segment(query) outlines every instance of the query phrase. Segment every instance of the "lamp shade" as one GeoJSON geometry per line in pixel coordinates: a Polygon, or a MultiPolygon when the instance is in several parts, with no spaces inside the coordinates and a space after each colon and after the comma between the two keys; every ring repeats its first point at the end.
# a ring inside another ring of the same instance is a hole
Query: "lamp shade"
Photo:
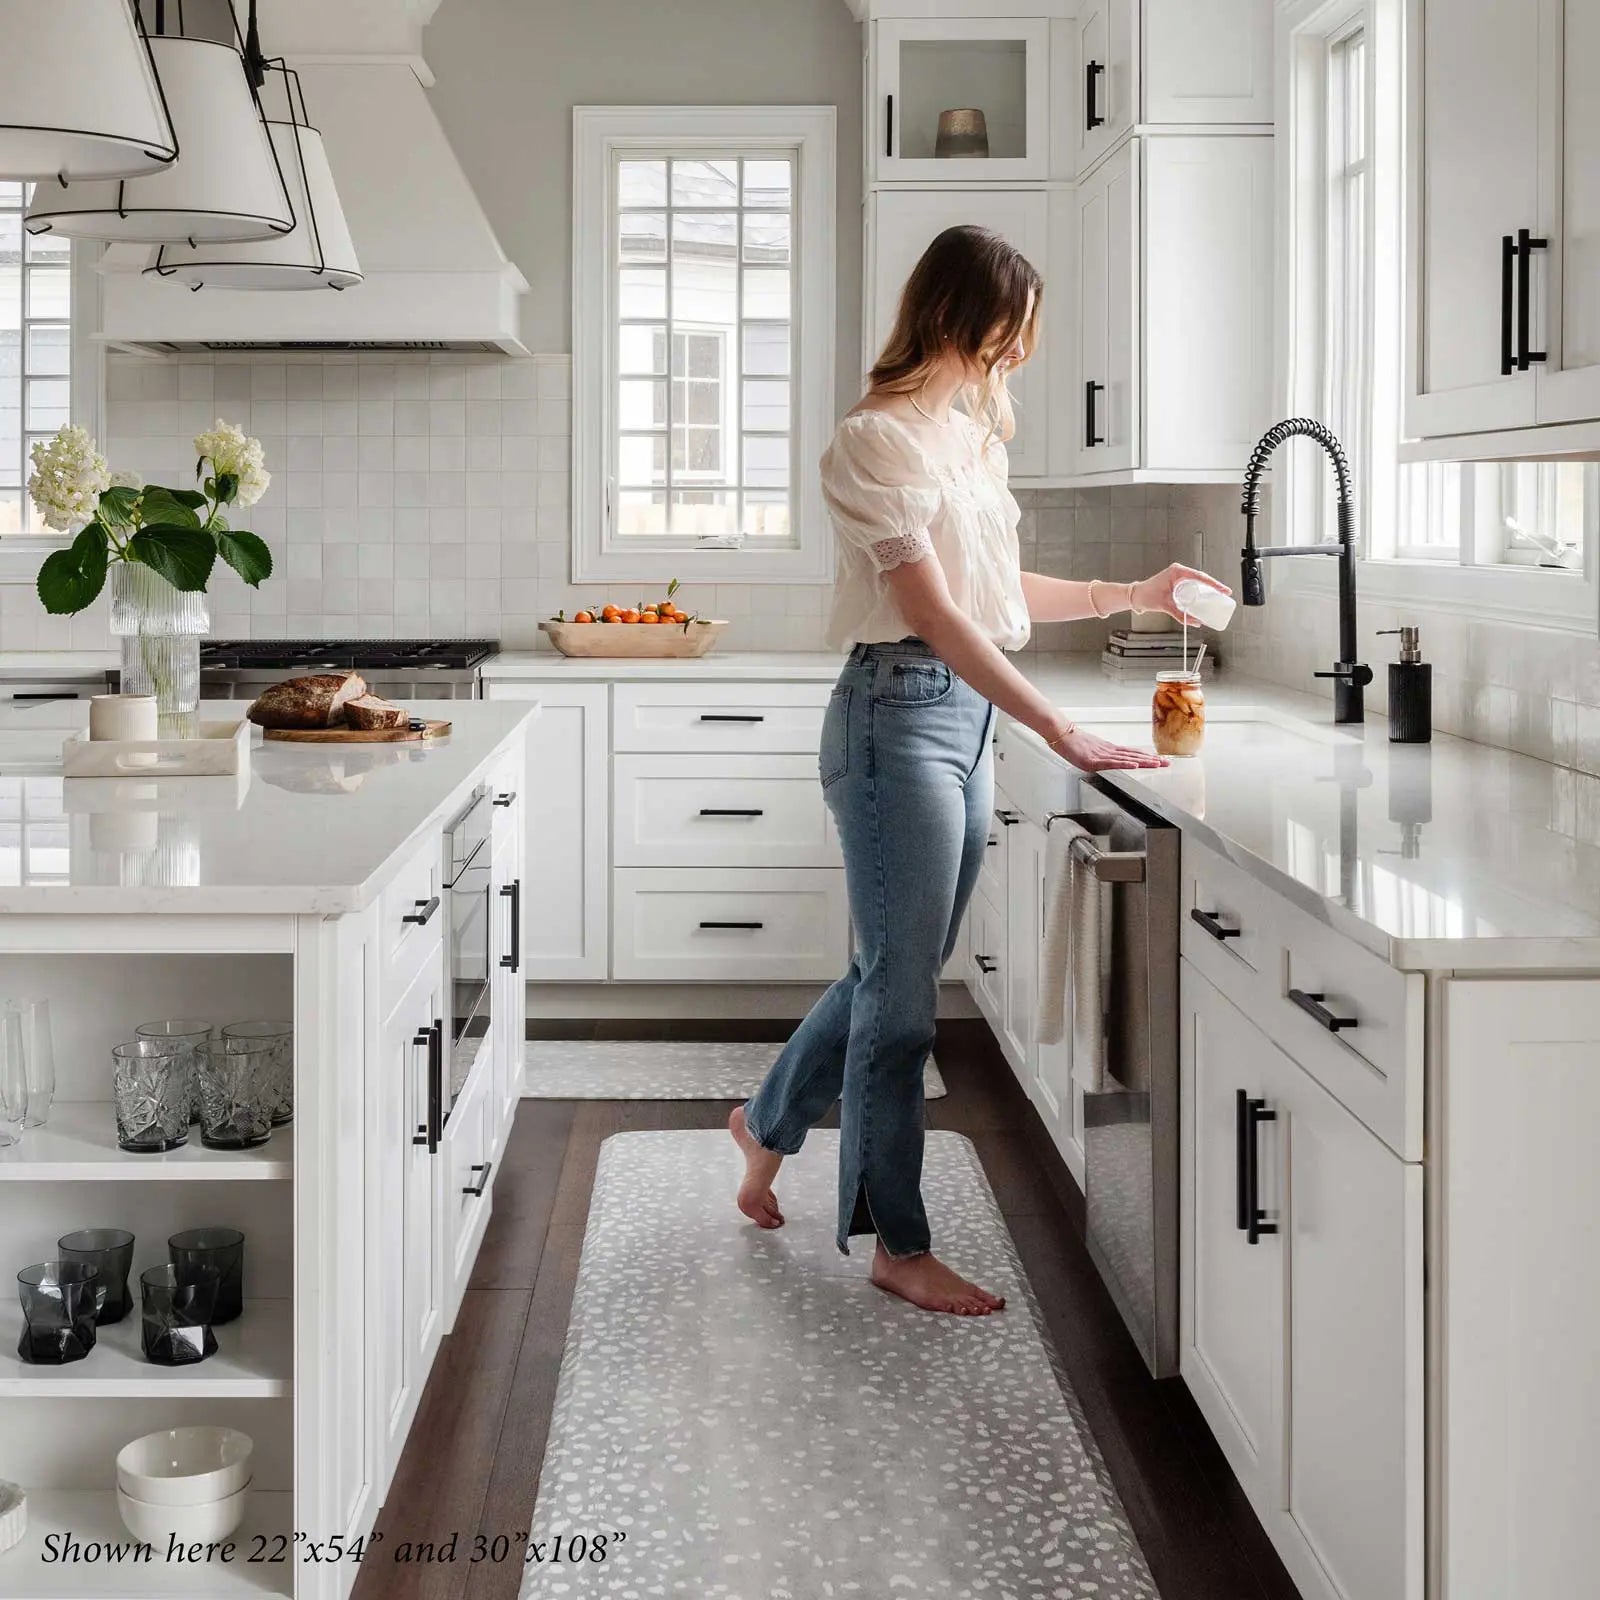
{"type": "Polygon", "coordinates": [[[140,243],[241,241],[266,238],[289,231],[295,224],[285,181],[240,52],[233,44],[158,34],[148,41],[183,152],[176,163],[149,177],[117,181],[38,185],[28,208],[25,225],[29,233],[56,232],[67,236],[140,243]]]}
{"type": "Polygon", "coordinates": [[[344,289],[362,281],[362,274],[320,132],[304,123],[268,121],[269,131],[289,188],[296,224],[290,233],[254,243],[211,245],[167,245],[159,248],[146,271],[198,289],[206,287],[252,290],[344,289]]]}
{"type": "Polygon", "coordinates": [[[85,180],[134,177],[159,171],[178,159],[178,144],[140,23],[127,0],[0,0],[0,180],[85,180]]]}

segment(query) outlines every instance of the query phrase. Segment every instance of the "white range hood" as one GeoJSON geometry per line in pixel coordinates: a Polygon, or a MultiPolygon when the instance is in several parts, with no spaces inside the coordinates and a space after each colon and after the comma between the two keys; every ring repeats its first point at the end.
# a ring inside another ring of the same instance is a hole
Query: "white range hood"
{"type": "Polygon", "coordinates": [[[300,73],[312,125],[319,126],[365,280],[343,291],[283,292],[189,288],[144,272],[151,252],[122,244],[108,248],[102,260],[102,339],[115,348],[151,353],[205,349],[456,349],[526,353],[519,337],[519,303],[528,283],[506,257],[426,97],[417,60],[391,57],[290,60],[300,73]]]}

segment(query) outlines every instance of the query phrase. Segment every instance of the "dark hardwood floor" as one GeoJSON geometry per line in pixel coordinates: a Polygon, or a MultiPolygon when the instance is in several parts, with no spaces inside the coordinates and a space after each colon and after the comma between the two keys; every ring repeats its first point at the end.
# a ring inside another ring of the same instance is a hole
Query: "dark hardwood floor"
{"type": "MultiPolygon", "coordinates": [[[[522,1576],[517,1560],[471,1562],[474,1535],[518,1537],[530,1527],[599,1146],[613,1131],[716,1126],[726,1119],[729,1102],[522,1102],[494,1188],[494,1213],[454,1332],[444,1342],[378,1526],[385,1536],[362,1565],[355,1600],[513,1600],[522,1576]],[[455,1560],[395,1562],[402,1542],[443,1541],[458,1533],[455,1560]]],[[[941,1023],[936,1054],[950,1094],[928,1104],[928,1126],[962,1132],[974,1140],[1050,1330],[1165,1600],[1297,1600],[1297,1596],[1181,1380],[1151,1381],[1083,1247],[1081,1195],[981,1021],[941,1023]]],[[[530,1025],[545,1037],[786,1038],[791,1025],[740,1021],[530,1025]]]]}

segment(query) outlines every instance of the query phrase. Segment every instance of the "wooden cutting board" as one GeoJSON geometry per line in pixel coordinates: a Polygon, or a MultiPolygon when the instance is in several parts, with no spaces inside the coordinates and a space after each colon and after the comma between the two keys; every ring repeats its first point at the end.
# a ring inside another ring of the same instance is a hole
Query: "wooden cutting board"
{"type": "Polygon", "coordinates": [[[449,734],[453,725],[448,721],[429,719],[420,732],[405,728],[385,730],[366,730],[341,727],[322,729],[265,729],[262,736],[268,741],[320,744],[367,744],[429,742],[449,734]]]}

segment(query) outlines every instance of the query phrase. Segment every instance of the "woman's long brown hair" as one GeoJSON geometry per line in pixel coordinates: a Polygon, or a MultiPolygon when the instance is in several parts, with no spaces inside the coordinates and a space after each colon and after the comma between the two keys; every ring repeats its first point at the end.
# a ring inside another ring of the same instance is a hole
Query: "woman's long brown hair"
{"type": "Polygon", "coordinates": [[[944,229],[927,247],[904,286],[892,332],[868,376],[871,388],[890,393],[917,394],[941,359],[953,353],[981,370],[983,377],[968,387],[967,402],[973,417],[988,434],[1007,440],[1014,430],[1011,401],[999,362],[1020,336],[1027,359],[1035,347],[1043,281],[1036,269],[1011,245],[995,233],[971,224],[944,229]]]}

